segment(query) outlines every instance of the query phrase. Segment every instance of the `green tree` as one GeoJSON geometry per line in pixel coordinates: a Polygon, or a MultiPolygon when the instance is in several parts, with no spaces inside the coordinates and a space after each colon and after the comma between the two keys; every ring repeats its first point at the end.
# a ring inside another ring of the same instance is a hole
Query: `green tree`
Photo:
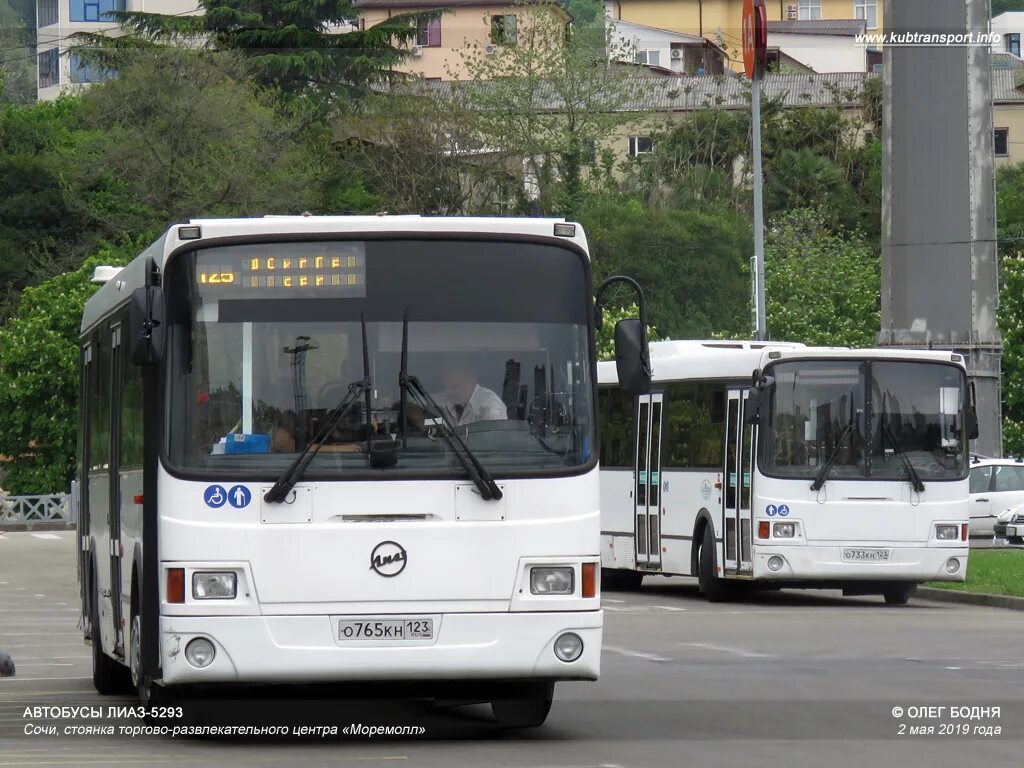
{"type": "Polygon", "coordinates": [[[187,50],[171,49],[144,52],[116,78],[84,93],[82,124],[91,139],[82,148],[83,167],[80,171],[83,200],[108,237],[152,235],[171,221],[197,216],[252,215],[318,210],[338,172],[327,129],[304,112],[301,102],[282,107],[269,92],[249,81],[247,64],[234,53],[198,56],[187,50]]]}
{"type": "Polygon", "coordinates": [[[1024,250],[1016,253],[1004,255],[1001,264],[1001,292],[998,313],[998,323],[1003,338],[1002,379],[1004,450],[1005,455],[1024,455],[1024,250]]]}
{"type": "Polygon", "coordinates": [[[584,199],[586,178],[600,169],[597,149],[601,141],[635,117],[624,109],[630,100],[638,98],[644,86],[629,78],[629,68],[609,64],[609,59],[622,59],[624,54],[603,24],[572,27],[565,11],[552,0],[517,0],[517,27],[502,33],[507,36],[494,53],[474,43],[460,52],[470,81],[464,89],[467,106],[479,113],[481,142],[510,158],[509,168],[518,163],[519,189],[529,189],[533,212],[574,216],[584,199]]]}
{"type": "Polygon", "coordinates": [[[34,48],[35,43],[34,34],[20,14],[12,5],[4,0],[0,0],[0,49],[3,53],[0,57],[0,101],[10,104],[28,104],[36,99],[36,72],[34,48]]]}
{"type": "Polygon", "coordinates": [[[41,102],[19,107],[10,105],[0,106],[0,294],[6,298],[12,290],[21,288],[41,273],[46,276],[51,264],[59,262],[68,253],[79,263],[91,237],[87,220],[67,176],[74,175],[81,159],[76,150],[78,137],[73,125],[78,118],[80,102],[73,98],[63,98],[55,102],[41,102]]]}
{"type": "Polygon", "coordinates": [[[665,210],[646,207],[639,201],[612,195],[592,196],[580,211],[579,220],[586,228],[593,260],[595,282],[615,274],[625,274],[637,280],[645,291],[649,322],[671,338],[707,338],[717,331],[744,333],[749,324],[749,281],[745,265],[752,249],[751,223],[742,215],[724,207],[714,210],[665,210]]]}
{"type": "Polygon", "coordinates": [[[78,333],[85,303],[97,288],[89,282],[97,264],[125,264],[137,251],[136,244],[127,243],[122,247],[108,247],[91,257],[77,270],[51,278],[23,291],[16,316],[0,332],[0,377],[5,383],[0,389],[0,464],[3,468],[5,490],[15,494],[44,494],[64,491],[74,474],[78,420],[78,402],[77,371],[79,355],[78,333]]]}
{"type": "Polygon", "coordinates": [[[833,231],[821,211],[802,209],[788,212],[771,223],[766,232],[766,304],[768,328],[771,338],[820,346],[832,345],[858,347],[873,346],[880,327],[880,256],[858,231],[833,231]]]}
{"type": "Polygon", "coordinates": [[[1007,165],[999,168],[996,175],[997,189],[997,215],[999,250],[1004,257],[1016,255],[1024,246],[1024,163],[1017,165],[1007,165]]]}

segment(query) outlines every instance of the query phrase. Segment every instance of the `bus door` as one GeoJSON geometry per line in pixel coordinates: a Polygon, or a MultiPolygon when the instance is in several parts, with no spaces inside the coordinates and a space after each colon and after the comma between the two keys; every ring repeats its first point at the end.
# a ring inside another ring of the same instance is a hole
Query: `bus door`
{"type": "Polygon", "coordinates": [[[662,417],[663,409],[663,392],[638,396],[637,409],[636,448],[634,474],[635,486],[635,532],[636,560],[638,568],[661,570],[660,486],[662,417]]]}
{"type": "Polygon", "coordinates": [[[110,435],[109,460],[109,503],[107,512],[109,537],[109,593],[115,653],[123,653],[124,647],[122,618],[121,571],[122,565],[120,463],[121,423],[122,367],[125,363],[121,323],[115,323],[110,327],[111,341],[110,374],[110,409],[109,413],[110,435]]]}
{"type": "Polygon", "coordinates": [[[725,573],[748,574],[752,572],[751,555],[752,522],[751,495],[753,444],[753,427],[745,423],[743,411],[747,396],[747,390],[728,390],[724,468],[723,517],[724,545],[724,561],[725,573]]]}

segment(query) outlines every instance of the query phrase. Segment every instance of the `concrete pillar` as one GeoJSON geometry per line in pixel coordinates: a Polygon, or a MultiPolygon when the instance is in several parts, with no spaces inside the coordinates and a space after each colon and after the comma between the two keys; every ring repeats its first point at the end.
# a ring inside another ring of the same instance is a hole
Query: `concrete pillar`
{"type": "MultiPolygon", "coordinates": [[[[1000,372],[1002,344],[996,321],[998,298],[991,70],[989,46],[889,47],[884,50],[885,109],[884,114],[882,244],[882,326],[878,341],[881,346],[945,349],[964,355],[976,390],[981,434],[973,450],[998,457],[1002,450],[1000,372]]],[[[987,33],[989,26],[989,0],[902,0],[884,3],[886,33],[987,33]]]]}

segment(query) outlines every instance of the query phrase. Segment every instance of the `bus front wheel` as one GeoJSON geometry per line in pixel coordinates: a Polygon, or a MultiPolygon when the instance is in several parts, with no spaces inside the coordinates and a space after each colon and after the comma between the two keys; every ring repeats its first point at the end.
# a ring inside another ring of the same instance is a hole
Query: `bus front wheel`
{"type": "Polygon", "coordinates": [[[118,662],[104,653],[102,646],[102,636],[100,625],[98,590],[94,589],[91,609],[92,661],[92,677],[95,689],[100,695],[111,695],[123,693],[130,689],[128,670],[118,662]]]}
{"type": "Polygon", "coordinates": [[[519,728],[536,727],[543,725],[550,711],[553,699],[554,682],[532,684],[509,691],[507,695],[491,701],[492,712],[500,727],[505,728],[519,728]]]}
{"type": "Polygon", "coordinates": [[[883,596],[886,604],[893,605],[906,605],[910,597],[916,590],[917,585],[914,583],[900,583],[887,586],[883,592],[883,596]]]}
{"type": "Polygon", "coordinates": [[[712,526],[710,524],[705,526],[698,555],[698,583],[700,591],[707,597],[710,602],[722,602],[728,600],[730,596],[730,586],[725,580],[718,577],[715,570],[715,540],[712,526]]]}

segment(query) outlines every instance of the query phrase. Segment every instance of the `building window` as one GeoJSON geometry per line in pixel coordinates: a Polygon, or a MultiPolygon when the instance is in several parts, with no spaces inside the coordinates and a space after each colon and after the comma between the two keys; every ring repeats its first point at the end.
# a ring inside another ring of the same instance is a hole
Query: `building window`
{"type": "Polygon", "coordinates": [[[878,4],[877,0],[854,0],[855,18],[866,20],[868,29],[876,29],[878,26],[878,4]]]}
{"type": "Polygon", "coordinates": [[[72,83],[97,83],[110,79],[111,75],[110,71],[98,67],[84,60],[76,54],[72,53],[69,56],[70,79],[72,83]]]}
{"type": "Polygon", "coordinates": [[[1009,33],[1004,36],[1006,48],[1006,52],[1013,54],[1019,58],[1021,55],[1021,37],[1020,33],[1009,33]]]}
{"type": "Polygon", "coordinates": [[[123,11],[127,8],[125,0],[70,0],[70,22],[112,22],[108,14],[113,11],[123,11]]]}
{"type": "Polygon", "coordinates": [[[801,20],[821,20],[821,0],[799,0],[798,11],[798,18],[801,20]]]}
{"type": "Polygon", "coordinates": [[[422,20],[418,23],[416,44],[421,47],[439,47],[441,44],[441,19],[432,19],[430,20],[422,20]]]}
{"type": "Polygon", "coordinates": [[[630,136],[628,140],[629,142],[629,155],[635,157],[646,154],[651,154],[653,151],[653,144],[652,137],[648,136],[630,136]]]}
{"type": "Polygon", "coordinates": [[[59,19],[58,4],[58,0],[38,0],[37,24],[39,28],[58,23],[59,19]]]}
{"type": "Polygon", "coordinates": [[[653,66],[660,66],[660,50],[638,50],[635,55],[635,62],[638,64],[653,66]]]}
{"type": "Polygon", "coordinates": [[[994,131],[994,154],[998,157],[1006,157],[1009,155],[1008,148],[1008,128],[996,128],[994,131]]]}
{"type": "Polygon", "coordinates": [[[515,15],[496,15],[491,17],[491,43],[498,45],[515,45],[517,41],[517,24],[515,15]]]}
{"type": "Polygon", "coordinates": [[[60,67],[59,50],[55,48],[39,53],[38,58],[38,87],[41,89],[59,84],[60,80],[60,67]]]}

